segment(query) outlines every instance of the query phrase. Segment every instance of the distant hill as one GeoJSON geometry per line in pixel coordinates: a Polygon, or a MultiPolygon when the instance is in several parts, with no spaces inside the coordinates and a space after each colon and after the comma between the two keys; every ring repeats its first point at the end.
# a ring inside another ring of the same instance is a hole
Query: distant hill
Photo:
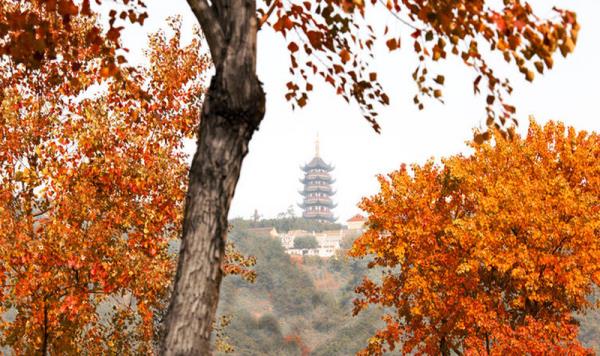
{"type": "MultiPolygon", "coordinates": [[[[231,323],[224,332],[237,355],[351,355],[363,348],[378,326],[381,311],[375,310],[352,318],[353,289],[367,272],[366,262],[349,260],[341,255],[327,259],[286,255],[278,240],[265,236],[255,236],[245,230],[265,225],[256,226],[242,220],[232,221],[233,228],[228,238],[245,254],[253,255],[258,259],[255,268],[258,275],[255,284],[250,284],[237,277],[226,277],[223,282],[218,314],[232,316],[231,323]]],[[[332,229],[332,224],[311,225],[298,218],[295,223],[287,225],[290,221],[278,222],[278,231],[304,229],[309,231],[332,229]]]]}
{"type": "MultiPolygon", "coordinates": [[[[223,330],[228,342],[234,349],[233,355],[315,355],[319,356],[352,355],[367,345],[367,341],[381,325],[380,318],[383,310],[374,308],[355,317],[352,316],[353,291],[365,275],[377,279],[377,273],[366,269],[366,261],[347,258],[343,249],[335,257],[329,258],[290,256],[286,254],[278,239],[253,233],[252,229],[274,227],[280,232],[298,229],[310,231],[320,231],[336,229],[332,224],[315,224],[306,220],[289,218],[254,221],[238,219],[233,220],[229,238],[242,253],[255,256],[257,260],[256,266],[257,278],[253,285],[234,276],[225,278],[222,285],[218,314],[231,316],[231,323],[223,330]]],[[[600,312],[592,311],[581,317],[580,339],[587,347],[593,347],[596,352],[600,352],[600,312]]],[[[349,248],[352,241],[344,241],[343,248],[349,248]]]]}
{"type": "Polygon", "coordinates": [[[229,221],[230,225],[238,231],[242,231],[253,228],[269,228],[274,227],[279,232],[287,232],[291,230],[302,230],[318,232],[329,230],[343,229],[343,225],[335,223],[321,222],[316,222],[312,220],[308,220],[303,218],[286,216],[285,218],[273,219],[263,219],[256,221],[237,218],[229,221]]]}

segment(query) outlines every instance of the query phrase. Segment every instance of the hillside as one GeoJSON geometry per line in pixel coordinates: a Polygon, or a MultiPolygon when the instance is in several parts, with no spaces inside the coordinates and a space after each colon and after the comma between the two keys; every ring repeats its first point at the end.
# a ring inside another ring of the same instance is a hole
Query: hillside
{"type": "Polygon", "coordinates": [[[227,277],[223,282],[219,314],[232,316],[231,324],[225,330],[228,340],[235,350],[234,354],[245,355],[300,355],[308,352],[312,355],[346,355],[354,353],[366,344],[367,339],[375,331],[379,318],[376,310],[356,317],[351,317],[354,286],[366,272],[366,262],[347,260],[341,256],[328,259],[313,257],[299,257],[291,258],[285,253],[278,240],[267,237],[256,236],[242,228],[239,223],[231,230],[230,239],[242,253],[256,256],[257,262],[255,269],[258,275],[255,284],[250,284],[237,277],[227,277]]]}
{"type": "MultiPolygon", "coordinates": [[[[255,256],[257,260],[255,268],[257,275],[256,283],[251,284],[235,276],[224,278],[218,314],[231,317],[230,323],[224,330],[227,343],[233,347],[232,355],[351,355],[362,349],[380,324],[381,309],[372,309],[353,318],[352,309],[353,290],[365,274],[376,279],[373,271],[367,271],[366,261],[344,258],[344,251],[339,251],[336,257],[329,258],[288,256],[278,240],[267,236],[257,236],[247,229],[274,226],[281,230],[298,228],[289,221],[271,221],[269,225],[242,220],[235,221],[229,238],[242,253],[255,256]]],[[[580,339],[588,346],[600,352],[600,312],[592,311],[581,318],[580,339]]],[[[348,248],[351,241],[344,241],[343,247],[348,248]]],[[[302,228],[311,228],[301,220],[302,228]]],[[[323,231],[328,226],[315,226],[323,231]]]]}

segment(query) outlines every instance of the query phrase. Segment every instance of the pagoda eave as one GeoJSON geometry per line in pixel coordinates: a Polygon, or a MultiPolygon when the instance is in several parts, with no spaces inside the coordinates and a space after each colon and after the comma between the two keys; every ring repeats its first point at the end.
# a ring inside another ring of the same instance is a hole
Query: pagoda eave
{"type": "Polygon", "coordinates": [[[314,186],[314,182],[317,181],[325,183],[324,185],[333,184],[335,181],[336,180],[332,178],[324,179],[319,178],[319,179],[310,178],[310,179],[303,178],[298,180],[303,184],[306,185],[313,184],[314,186]]]}
{"type": "Polygon", "coordinates": [[[311,215],[303,214],[303,218],[310,220],[321,221],[334,222],[338,219],[332,215],[311,215]]]}
{"type": "MultiPolygon", "coordinates": [[[[315,193],[315,191],[310,191],[305,190],[301,191],[298,191],[300,195],[307,196],[311,194],[315,193]]],[[[317,191],[320,193],[325,195],[329,197],[335,195],[335,192],[327,191],[317,191]]]]}
{"type": "Polygon", "coordinates": [[[298,206],[304,209],[304,208],[320,206],[328,209],[332,209],[336,207],[338,205],[331,203],[300,203],[302,204],[298,204],[298,206]]]}
{"type": "Polygon", "coordinates": [[[307,173],[314,170],[319,169],[321,169],[325,171],[326,172],[330,172],[334,170],[334,167],[330,166],[304,166],[299,168],[303,171],[307,173]]]}

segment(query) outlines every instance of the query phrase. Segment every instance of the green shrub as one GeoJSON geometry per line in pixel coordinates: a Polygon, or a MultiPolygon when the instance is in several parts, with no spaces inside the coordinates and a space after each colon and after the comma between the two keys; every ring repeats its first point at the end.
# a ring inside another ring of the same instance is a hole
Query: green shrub
{"type": "Polygon", "coordinates": [[[315,237],[313,236],[305,236],[301,237],[296,237],[294,240],[294,248],[297,249],[309,249],[318,248],[318,243],[315,237]]]}

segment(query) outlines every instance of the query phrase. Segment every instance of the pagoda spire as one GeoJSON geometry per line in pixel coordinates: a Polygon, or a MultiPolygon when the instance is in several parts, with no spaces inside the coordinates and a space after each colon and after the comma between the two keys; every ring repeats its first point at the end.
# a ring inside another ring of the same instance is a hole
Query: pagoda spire
{"type": "Polygon", "coordinates": [[[319,133],[317,133],[317,135],[315,143],[315,157],[320,157],[320,144],[319,133]]]}

